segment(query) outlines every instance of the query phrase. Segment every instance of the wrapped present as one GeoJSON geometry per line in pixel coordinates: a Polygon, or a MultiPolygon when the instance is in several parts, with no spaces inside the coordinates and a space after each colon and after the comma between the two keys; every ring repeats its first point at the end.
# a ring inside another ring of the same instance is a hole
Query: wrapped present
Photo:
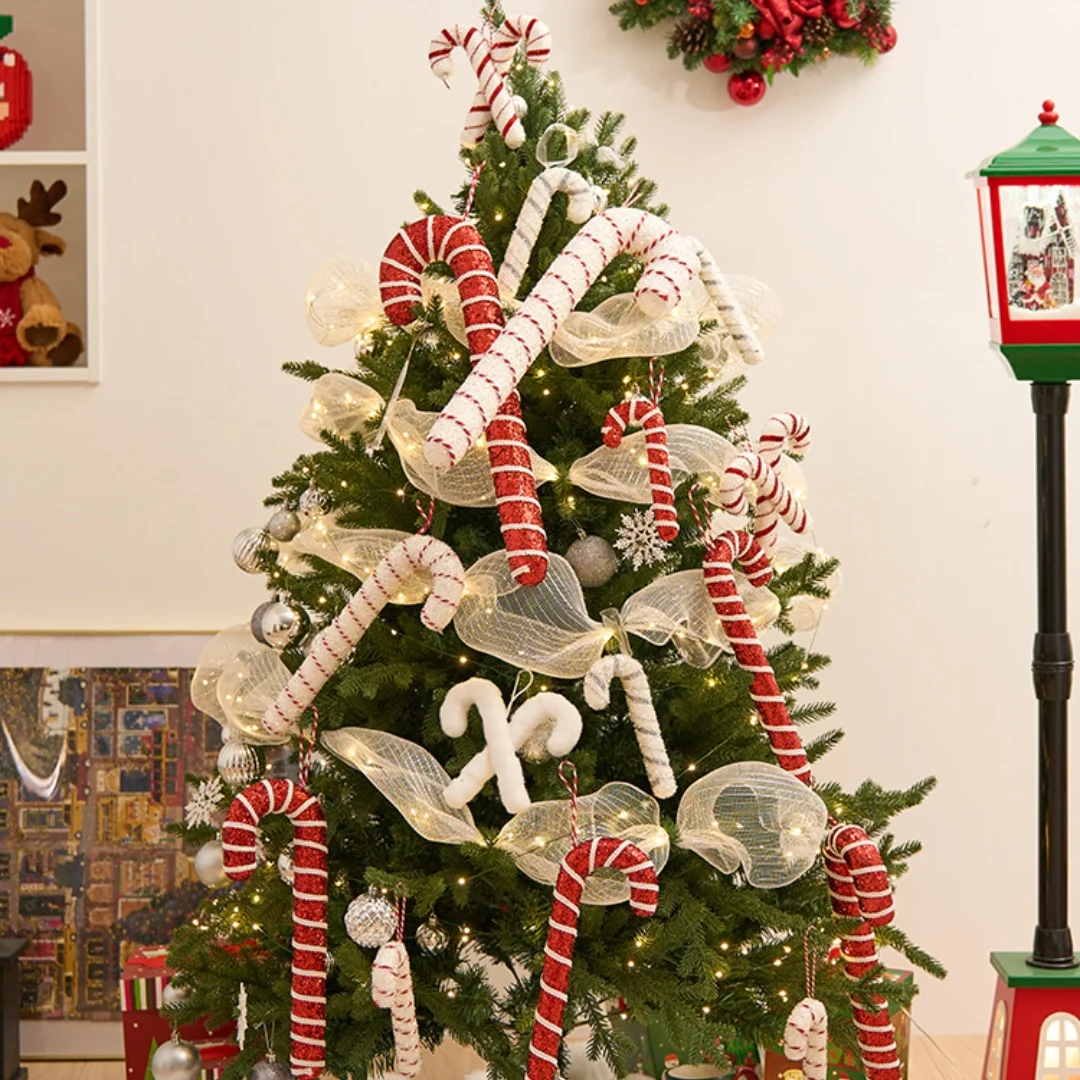
{"type": "MultiPolygon", "coordinates": [[[[172,1036],[172,1024],[160,1012],[162,993],[172,974],[166,966],[167,948],[143,948],[134,953],[123,966],[121,992],[126,1080],[149,1080],[149,1063],[154,1051],[172,1036]]],[[[231,1039],[236,1027],[233,1022],[211,1031],[202,1021],[181,1026],[179,1030],[181,1038],[196,1045],[200,1050],[204,1067],[204,1080],[217,1080],[229,1059],[239,1051],[231,1039]]]]}
{"type": "MultiPolygon", "coordinates": [[[[802,1064],[787,1060],[781,1047],[761,1049],[762,1066],[760,1080],[803,1080],[802,1064]]],[[[865,1080],[865,1072],[858,1054],[850,1050],[841,1051],[830,1040],[828,1054],[828,1080],[865,1080]]],[[[901,1063],[901,1076],[907,1076],[910,1045],[910,1018],[907,1012],[897,1008],[889,1014],[896,1036],[897,1056],[901,1063]]],[[[913,982],[913,972],[891,969],[885,972],[887,978],[900,983],[913,982]]]]}

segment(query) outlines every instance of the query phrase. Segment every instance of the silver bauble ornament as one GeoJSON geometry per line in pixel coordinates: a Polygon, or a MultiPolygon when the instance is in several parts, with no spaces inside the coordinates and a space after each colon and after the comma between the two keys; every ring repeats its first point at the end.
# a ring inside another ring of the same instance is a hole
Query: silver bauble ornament
{"type": "Polygon", "coordinates": [[[275,648],[283,648],[295,638],[300,629],[301,621],[296,611],[283,601],[274,601],[262,609],[261,622],[261,634],[255,634],[257,639],[275,648]]]}
{"type": "Polygon", "coordinates": [[[311,484],[301,495],[298,502],[300,512],[312,518],[319,518],[328,513],[331,507],[331,501],[328,494],[315,486],[311,484]]]}
{"type": "Polygon", "coordinates": [[[293,858],[294,854],[294,848],[292,842],[280,851],[276,864],[278,873],[283,882],[290,886],[294,884],[295,878],[295,871],[293,858]]]}
{"type": "Polygon", "coordinates": [[[268,1055],[266,1060],[256,1063],[252,1068],[249,1074],[249,1080],[291,1080],[292,1076],[291,1069],[287,1063],[276,1060],[272,1055],[268,1055]]]}
{"type": "Polygon", "coordinates": [[[298,514],[294,511],[283,507],[274,513],[266,526],[266,530],[273,539],[280,542],[289,542],[294,539],[301,529],[301,522],[298,514]]]}
{"type": "Polygon", "coordinates": [[[512,95],[512,102],[515,113],[518,118],[524,118],[528,112],[528,104],[525,98],[519,95],[512,95]]]}
{"type": "Polygon", "coordinates": [[[161,1007],[166,1010],[178,1007],[187,1001],[191,992],[189,987],[179,985],[174,981],[170,981],[163,987],[161,995],[161,1007]]]}
{"type": "Polygon", "coordinates": [[[325,773],[332,768],[333,762],[329,755],[318,749],[311,751],[308,760],[308,772],[309,776],[316,776],[325,773]]]}
{"type": "Polygon", "coordinates": [[[232,552],[235,563],[243,571],[254,574],[261,573],[260,556],[264,553],[275,549],[276,545],[269,533],[259,528],[249,528],[240,532],[234,540],[232,552]]]}
{"type": "Polygon", "coordinates": [[[180,1040],[178,1033],[174,1031],[172,1039],[158,1047],[151,1060],[150,1067],[153,1080],[199,1080],[202,1068],[201,1060],[197,1048],[190,1043],[180,1040]]]}
{"type": "Polygon", "coordinates": [[[435,954],[440,953],[448,947],[450,938],[448,933],[439,922],[433,912],[426,923],[417,928],[415,936],[418,944],[423,951],[429,954],[435,954]]]}
{"type": "Polygon", "coordinates": [[[221,841],[213,840],[206,843],[199,849],[194,858],[194,868],[196,875],[202,884],[211,889],[218,889],[226,886],[231,882],[224,868],[224,853],[221,841]]]}
{"type": "Polygon", "coordinates": [[[618,568],[618,557],[611,545],[603,537],[593,536],[583,536],[571,544],[565,555],[583,587],[587,588],[598,587],[609,581],[618,568]]]}
{"type": "Polygon", "coordinates": [[[275,601],[264,601],[254,610],[249,621],[249,626],[252,634],[256,640],[263,644],[267,644],[263,636],[262,622],[264,614],[272,605],[275,601]]]}
{"type": "Polygon", "coordinates": [[[344,918],[345,927],[350,938],[359,945],[368,948],[379,948],[393,940],[397,929],[397,916],[393,905],[384,897],[376,886],[372,885],[367,893],[352,900],[347,909],[344,918]]]}
{"type": "Polygon", "coordinates": [[[255,781],[262,773],[260,757],[256,748],[245,743],[230,733],[223,744],[217,759],[217,771],[227,785],[234,788],[243,788],[255,781]]]}

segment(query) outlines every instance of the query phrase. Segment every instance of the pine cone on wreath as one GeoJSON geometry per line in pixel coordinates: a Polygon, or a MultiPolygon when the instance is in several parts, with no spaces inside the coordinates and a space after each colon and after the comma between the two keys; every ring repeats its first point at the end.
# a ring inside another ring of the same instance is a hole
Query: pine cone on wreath
{"type": "Polygon", "coordinates": [[[696,18],[691,18],[677,23],[673,30],[671,39],[673,46],[680,51],[689,55],[697,55],[703,53],[711,47],[712,39],[712,27],[709,22],[696,18]]]}
{"type": "Polygon", "coordinates": [[[828,45],[837,29],[836,25],[825,15],[819,18],[809,19],[802,25],[802,39],[804,47],[813,48],[820,48],[828,45]]]}

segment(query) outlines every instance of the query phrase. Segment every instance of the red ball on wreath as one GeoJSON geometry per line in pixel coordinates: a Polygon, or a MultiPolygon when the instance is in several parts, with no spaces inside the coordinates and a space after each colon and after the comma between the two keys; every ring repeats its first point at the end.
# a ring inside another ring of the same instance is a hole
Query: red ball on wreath
{"type": "Polygon", "coordinates": [[[731,56],[717,53],[707,56],[703,62],[703,65],[707,71],[717,74],[725,72],[731,67],[732,61],[731,56]]]}
{"type": "Polygon", "coordinates": [[[765,78],[760,72],[753,71],[732,74],[728,81],[728,92],[732,100],[740,106],[750,106],[760,102],[766,93],[767,85],[765,78]]]}
{"type": "Polygon", "coordinates": [[[876,39],[872,42],[874,47],[879,54],[884,54],[891,51],[895,48],[898,40],[897,32],[894,26],[890,25],[881,29],[879,34],[876,39]]]}
{"type": "Polygon", "coordinates": [[[752,37],[738,40],[733,47],[733,54],[740,59],[746,60],[751,59],[757,55],[759,51],[759,44],[756,38],[752,37]]]}
{"type": "Polygon", "coordinates": [[[864,0],[859,0],[855,9],[855,14],[851,14],[851,5],[850,0],[828,0],[826,7],[827,14],[840,28],[847,29],[855,28],[864,17],[866,8],[864,0]]]}

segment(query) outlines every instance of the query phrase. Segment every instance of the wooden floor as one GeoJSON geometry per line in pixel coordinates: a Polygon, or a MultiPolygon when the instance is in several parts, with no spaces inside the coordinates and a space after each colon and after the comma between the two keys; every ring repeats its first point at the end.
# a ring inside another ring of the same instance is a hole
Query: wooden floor
{"type": "MultiPolygon", "coordinates": [[[[909,1080],[979,1080],[985,1041],[983,1036],[940,1036],[935,1038],[933,1046],[926,1037],[916,1036],[912,1042],[909,1080]]],[[[125,1080],[123,1063],[118,1061],[80,1062],[35,1062],[28,1063],[31,1080],[125,1080]]],[[[440,1060],[423,1069],[421,1075],[424,1080],[463,1080],[465,1073],[474,1067],[473,1062],[447,1060],[440,1054],[440,1060]]]]}

